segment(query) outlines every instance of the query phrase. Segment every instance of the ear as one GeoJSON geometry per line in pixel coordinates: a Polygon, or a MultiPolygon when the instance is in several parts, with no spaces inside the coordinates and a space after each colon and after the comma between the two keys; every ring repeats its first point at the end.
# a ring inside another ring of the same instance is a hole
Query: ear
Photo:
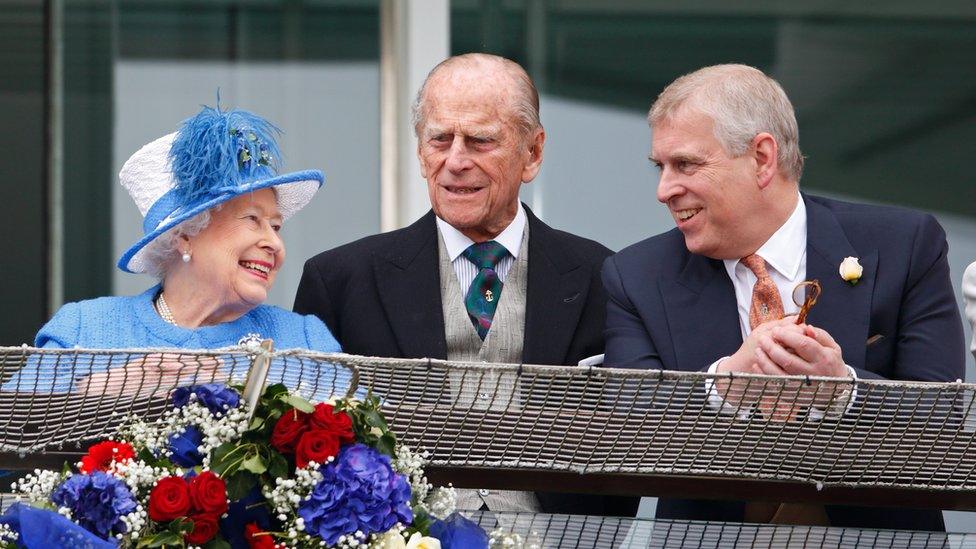
{"type": "Polygon", "coordinates": [[[756,173],[757,183],[760,189],[765,189],[773,180],[779,170],[778,161],[778,146],[775,140],[771,134],[765,132],[761,132],[755,136],[752,142],[752,147],[754,156],[756,163],[756,173]]]}
{"type": "Polygon", "coordinates": [[[522,175],[522,181],[526,183],[531,182],[537,175],[541,167],[545,141],[545,131],[541,128],[537,128],[526,141],[525,145],[528,149],[527,153],[528,155],[527,161],[523,168],[522,175]]]}
{"type": "Polygon", "coordinates": [[[182,253],[186,250],[191,248],[191,237],[186,235],[187,234],[180,233],[177,238],[176,248],[177,253],[182,253]]]}
{"type": "Polygon", "coordinates": [[[421,176],[425,179],[427,178],[428,168],[427,163],[424,157],[421,152],[421,146],[418,136],[417,155],[420,166],[420,170],[421,176]]]}

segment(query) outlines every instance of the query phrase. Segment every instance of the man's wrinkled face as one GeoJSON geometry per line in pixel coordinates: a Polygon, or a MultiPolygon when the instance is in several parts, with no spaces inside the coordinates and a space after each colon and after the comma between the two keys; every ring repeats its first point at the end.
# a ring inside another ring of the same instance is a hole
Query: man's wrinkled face
{"type": "Polygon", "coordinates": [[[533,153],[533,145],[542,129],[524,136],[517,125],[512,106],[512,82],[507,76],[488,73],[447,69],[448,74],[435,76],[428,84],[426,95],[427,114],[418,135],[418,153],[422,174],[427,180],[429,196],[434,212],[442,219],[476,242],[494,238],[514,219],[518,206],[518,195],[521,184],[532,180],[537,173],[541,162],[541,139],[538,143],[538,155],[533,153]]]}
{"type": "Polygon", "coordinates": [[[653,127],[651,160],[660,170],[660,180],[657,192],[657,199],[667,206],[684,238],[689,252],[717,259],[738,259],[753,251],[748,251],[750,234],[743,234],[749,224],[742,221],[764,214],[760,205],[754,158],[748,154],[734,158],[728,154],[714,135],[712,118],[690,109],[683,109],[671,118],[663,121],[653,127]]]}

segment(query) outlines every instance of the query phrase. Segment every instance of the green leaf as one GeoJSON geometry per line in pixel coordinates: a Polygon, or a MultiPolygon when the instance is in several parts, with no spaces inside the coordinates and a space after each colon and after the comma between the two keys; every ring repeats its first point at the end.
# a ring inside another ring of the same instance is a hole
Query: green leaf
{"type": "Polygon", "coordinates": [[[388,431],[389,429],[384,417],[376,410],[369,410],[364,416],[366,421],[368,425],[381,428],[384,431],[388,431]]]}
{"type": "Polygon", "coordinates": [[[202,547],[205,549],[231,549],[232,545],[222,538],[218,537],[213,539],[207,543],[202,547]]]}
{"type": "Polygon", "coordinates": [[[163,531],[147,538],[142,538],[136,546],[140,548],[154,548],[168,546],[175,546],[184,547],[184,541],[182,537],[169,531],[163,531]]]}
{"type": "Polygon", "coordinates": [[[309,413],[314,412],[314,406],[306,400],[296,395],[287,394],[287,395],[277,397],[282,401],[302,412],[309,413]]]}
{"type": "Polygon", "coordinates": [[[425,510],[419,509],[414,510],[414,519],[411,525],[416,531],[420,532],[424,536],[428,535],[430,526],[432,521],[430,515],[425,510]]]}
{"type": "Polygon", "coordinates": [[[272,477],[279,478],[287,478],[290,468],[287,460],[283,455],[276,451],[272,450],[270,462],[268,466],[268,472],[272,477]]]}
{"type": "Polygon", "coordinates": [[[251,418],[248,428],[249,431],[253,431],[261,429],[265,423],[265,419],[256,415],[251,418]]]}
{"type": "Polygon", "coordinates": [[[377,440],[376,446],[377,450],[392,457],[395,457],[395,439],[391,434],[387,433],[377,440]]]}
{"type": "Polygon", "coordinates": [[[241,471],[224,479],[226,484],[228,500],[233,501],[241,499],[246,496],[257,483],[257,477],[252,473],[245,471],[241,471]]]}
{"type": "Polygon", "coordinates": [[[168,531],[182,538],[183,536],[192,532],[194,526],[192,520],[185,518],[179,518],[170,522],[168,526],[168,531]]]}
{"type": "Polygon", "coordinates": [[[270,400],[277,398],[280,394],[285,394],[288,392],[288,388],[283,384],[277,383],[268,386],[265,391],[263,398],[270,400]]]}
{"type": "Polygon", "coordinates": [[[234,442],[227,442],[215,449],[211,457],[211,469],[217,475],[222,477],[233,474],[240,466],[240,460],[236,455],[240,450],[240,446],[234,442]]]}
{"type": "Polygon", "coordinates": [[[261,474],[267,471],[267,465],[265,461],[259,453],[250,454],[241,464],[239,468],[257,474],[261,474]]]}

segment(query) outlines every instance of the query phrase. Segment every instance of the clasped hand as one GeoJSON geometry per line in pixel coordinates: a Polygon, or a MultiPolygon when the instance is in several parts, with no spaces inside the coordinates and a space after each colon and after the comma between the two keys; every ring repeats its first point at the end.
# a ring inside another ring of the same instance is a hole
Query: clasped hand
{"type": "Polygon", "coordinates": [[[223,362],[218,357],[185,355],[174,353],[152,353],[132,360],[121,366],[79,378],[75,384],[76,391],[96,395],[121,395],[130,396],[170,391],[182,382],[204,383],[221,378],[219,370],[223,362]]]}
{"type": "MultiPolygon", "coordinates": [[[[751,332],[737,352],[719,364],[717,371],[721,373],[747,373],[780,376],[814,376],[849,377],[849,372],[844,362],[841,348],[826,330],[805,324],[796,324],[796,316],[789,316],[780,320],[764,323],[751,332]]],[[[719,379],[715,382],[719,393],[729,404],[742,407],[756,407],[765,417],[783,421],[794,419],[800,411],[812,407],[826,410],[845,389],[839,384],[824,385],[819,383],[787,382],[781,386],[764,380],[742,379],[732,381],[719,379]]]]}

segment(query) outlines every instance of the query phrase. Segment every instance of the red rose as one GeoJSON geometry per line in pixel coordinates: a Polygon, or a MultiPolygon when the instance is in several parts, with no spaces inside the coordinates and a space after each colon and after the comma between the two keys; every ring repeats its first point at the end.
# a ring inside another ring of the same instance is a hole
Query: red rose
{"type": "Polygon", "coordinates": [[[183,537],[188,544],[201,545],[214,537],[218,530],[218,521],[216,515],[205,513],[196,513],[187,517],[193,522],[193,530],[183,537]]]}
{"type": "Polygon", "coordinates": [[[257,524],[252,522],[246,525],[245,530],[245,537],[250,549],[275,549],[275,543],[271,534],[260,529],[260,528],[257,524]]]}
{"type": "Polygon", "coordinates": [[[190,499],[195,511],[218,515],[226,514],[228,507],[225,482],[210,470],[197,475],[190,480],[189,485],[190,499]]]}
{"type": "Polygon", "coordinates": [[[92,445],[89,449],[87,455],[83,456],[81,460],[81,472],[89,474],[96,471],[107,471],[114,462],[122,462],[134,458],[135,454],[132,446],[123,442],[105,441],[92,445]]]}
{"type": "Polygon", "coordinates": [[[275,425],[270,440],[271,444],[275,449],[284,454],[291,454],[295,452],[295,448],[300,438],[308,429],[308,414],[293,408],[284,413],[279,419],[275,425]]]}
{"type": "Polygon", "coordinates": [[[316,429],[323,430],[334,433],[339,439],[342,444],[353,443],[355,439],[351,417],[346,412],[335,412],[332,405],[324,403],[320,403],[315,406],[316,407],[309,420],[312,429],[316,429]]]}
{"type": "Polygon", "coordinates": [[[148,513],[151,520],[158,522],[165,522],[184,516],[189,512],[191,504],[188,487],[186,481],[179,477],[169,476],[159,480],[151,491],[148,504],[148,513]]]}
{"type": "Polygon", "coordinates": [[[322,430],[313,430],[305,433],[301,438],[296,448],[296,464],[298,468],[305,467],[311,461],[324,465],[330,457],[334,457],[339,452],[339,438],[333,433],[322,430]]]}

